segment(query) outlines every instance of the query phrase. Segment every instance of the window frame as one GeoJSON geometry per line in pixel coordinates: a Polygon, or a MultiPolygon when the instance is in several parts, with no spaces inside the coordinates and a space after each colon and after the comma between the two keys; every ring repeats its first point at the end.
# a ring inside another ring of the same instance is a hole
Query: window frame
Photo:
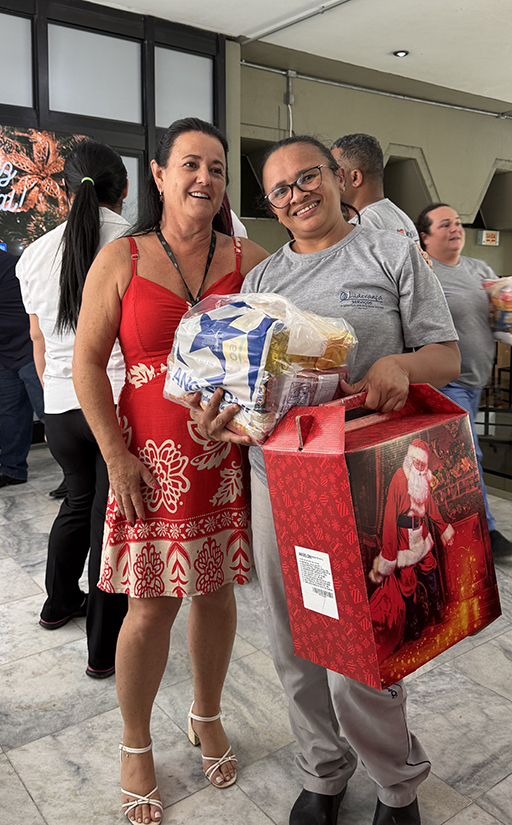
{"type": "Polygon", "coordinates": [[[79,0],[0,0],[0,12],[30,19],[32,24],[32,53],[33,107],[23,107],[0,103],[0,124],[54,132],[61,132],[87,135],[94,139],[107,143],[121,153],[140,157],[138,185],[141,193],[149,162],[165,129],[155,127],[155,46],[169,47],[182,52],[213,58],[213,123],[224,132],[226,123],[225,52],[225,37],[221,34],[198,29],[147,15],[137,14],[79,0]],[[53,111],[49,107],[48,23],[67,26],[96,33],[137,41],[141,46],[141,124],[53,111]]]}

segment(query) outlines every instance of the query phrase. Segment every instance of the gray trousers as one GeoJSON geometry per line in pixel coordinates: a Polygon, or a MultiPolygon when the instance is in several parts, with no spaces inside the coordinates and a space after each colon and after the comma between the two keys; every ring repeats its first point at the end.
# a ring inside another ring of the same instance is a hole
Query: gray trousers
{"type": "Polygon", "coordinates": [[[395,807],[407,806],[415,799],[418,785],[428,777],[430,763],[419,741],[408,730],[406,716],[406,688],[400,681],[383,692],[295,656],[294,652],[268,489],[252,471],[252,518],[255,564],[262,591],[267,628],[275,667],[289,701],[290,723],[299,748],[297,760],[305,790],[333,796],[343,789],[355,770],[358,755],[377,788],[378,797],[384,804],[395,807]]]}

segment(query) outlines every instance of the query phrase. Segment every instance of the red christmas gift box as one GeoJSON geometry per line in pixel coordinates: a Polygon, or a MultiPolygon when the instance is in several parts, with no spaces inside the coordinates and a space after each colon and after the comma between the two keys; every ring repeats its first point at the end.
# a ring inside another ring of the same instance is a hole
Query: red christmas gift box
{"type": "Polygon", "coordinates": [[[263,447],[296,655],[382,690],[467,636],[480,630],[501,614],[480,481],[468,415],[461,408],[429,385],[412,385],[406,406],[399,412],[382,414],[363,410],[361,395],[345,399],[343,406],[291,409],[263,447]]]}

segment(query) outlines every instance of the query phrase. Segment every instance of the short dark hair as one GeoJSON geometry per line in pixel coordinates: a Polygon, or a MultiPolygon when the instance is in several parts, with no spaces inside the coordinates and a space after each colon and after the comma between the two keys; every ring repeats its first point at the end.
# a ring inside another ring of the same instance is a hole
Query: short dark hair
{"type": "MultiPolygon", "coordinates": [[[[226,186],[229,181],[228,177],[227,164],[228,143],[225,137],[217,127],[210,123],[194,117],[189,117],[174,121],[167,130],[158,145],[153,158],[160,168],[166,168],[170,154],[178,137],[188,132],[198,132],[217,139],[223,147],[226,160],[226,186]]],[[[158,189],[150,170],[147,176],[142,201],[141,215],[136,225],[132,230],[132,234],[147,234],[157,229],[160,224],[163,208],[158,189]]]]}
{"type": "Polygon", "coordinates": [[[421,247],[425,250],[425,246],[422,237],[422,233],[429,235],[432,222],[431,218],[429,216],[430,213],[440,207],[450,207],[445,203],[437,202],[430,204],[422,210],[415,223],[419,236],[421,247]]]}
{"type": "MultiPolygon", "coordinates": [[[[323,156],[329,169],[338,177],[339,167],[328,148],[316,137],[307,135],[294,135],[279,141],[269,148],[265,154],[262,163],[261,169],[262,173],[267,162],[271,155],[282,148],[296,144],[308,144],[318,149],[323,156]]],[[[359,216],[358,210],[340,200],[341,209],[347,220],[349,219],[348,210],[351,210],[359,216]]],[[[262,206],[275,217],[275,213],[269,205],[267,201],[263,200],[262,206]]]]}
{"type": "Polygon", "coordinates": [[[353,168],[357,168],[366,176],[382,182],[384,171],[383,153],[379,141],[374,137],[364,133],[355,133],[340,137],[332,145],[331,150],[337,148],[341,149],[344,156],[353,168]]]}

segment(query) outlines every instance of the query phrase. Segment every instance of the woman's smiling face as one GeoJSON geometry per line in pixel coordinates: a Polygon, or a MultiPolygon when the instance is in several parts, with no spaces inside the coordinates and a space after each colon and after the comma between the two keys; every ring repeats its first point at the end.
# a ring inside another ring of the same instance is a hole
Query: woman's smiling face
{"type": "Polygon", "coordinates": [[[223,147],[215,137],[191,130],[178,136],[173,145],[165,168],[160,167],[152,160],[152,169],[156,184],[163,196],[164,212],[176,210],[182,214],[212,219],[221,207],[226,184],[226,159],[223,147]]]}
{"type": "Polygon", "coordinates": [[[320,150],[312,144],[299,142],[281,147],[271,154],[263,169],[263,182],[264,190],[266,194],[283,185],[294,183],[301,174],[308,170],[321,165],[322,184],[315,191],[304,192],[294,186],[290,203],[282,208],[273,210],[279,221],[297,238],[313,238],[326,232],[332,224],[342,219],[340,207],[340,179],[327,165],[326,159],[320,150]]]}

